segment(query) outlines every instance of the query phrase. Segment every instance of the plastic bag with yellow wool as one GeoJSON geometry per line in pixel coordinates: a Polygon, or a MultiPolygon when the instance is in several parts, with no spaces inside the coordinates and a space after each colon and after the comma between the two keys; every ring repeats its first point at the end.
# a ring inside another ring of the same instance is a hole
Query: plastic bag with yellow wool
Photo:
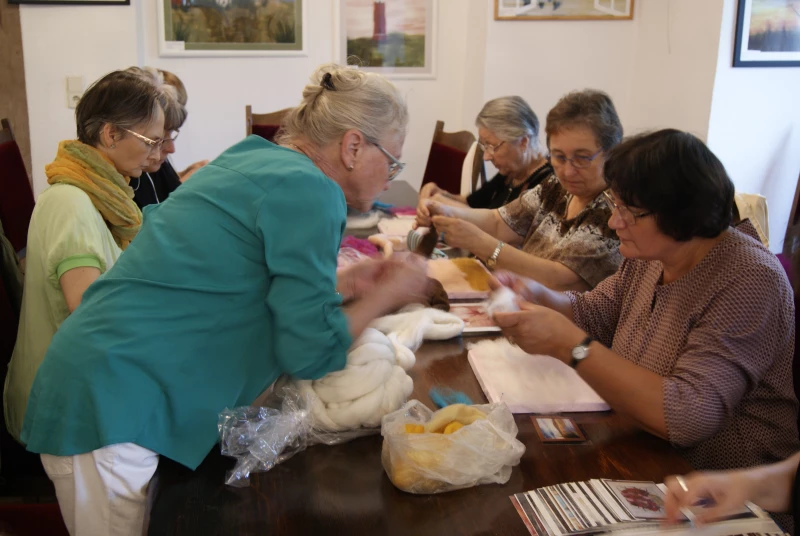
{"type": "Polygon", "coordinates": [[[435,413],[417,400],[411,400],[400,409],[383,417],[381,432],[384,438],[382,450],[382,464],[392,483],[401,490],[411,493],[424,494],[440,493],[490,483],[506,483],[510,478],[512,467],[518,464],[526,447],[516,438],[518,430],[512,414],[504,403],[468,406],[470,411],[458,410],[454,420],[452,405],[435,413]],[[461,422],[461,427],[453,426],[447,429],[448,422],[461,422]],[[485,417],[476,417],[472,410],[483,413],[485,417]]]}

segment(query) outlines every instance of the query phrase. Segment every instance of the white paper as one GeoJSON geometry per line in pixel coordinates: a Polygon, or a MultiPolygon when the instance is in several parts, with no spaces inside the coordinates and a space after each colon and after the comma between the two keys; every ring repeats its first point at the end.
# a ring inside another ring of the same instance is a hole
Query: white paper
{"type": "Polygon", "coordinates": [[[560,361],[549,356],[531,355],[512,345],[505,338],[491,341],[482,341],[471,346],[468,355],[469,362],[482,389],[491,403],[505,402],[513,413],[536,413],[587,412],[608,411],[610,407],[573,369],[560,361]]]}

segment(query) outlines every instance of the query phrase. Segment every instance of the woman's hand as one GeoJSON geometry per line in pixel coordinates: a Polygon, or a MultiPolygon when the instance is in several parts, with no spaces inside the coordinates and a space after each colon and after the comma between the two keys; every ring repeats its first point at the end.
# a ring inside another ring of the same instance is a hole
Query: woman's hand
{"type": "Polygon", "coordinates": [[[445,242],[450,246],[467,250],[484,259],[491,255],[498,243],[497,239],[488,234],[472,223],[458,218],[437,215],[431,219],[437,231],[442,234],[445,242]]]}
{"type": "Polygon", "coordinates": [[[361,261],[337,271],[337,290],[342,296],[344,302],[348,302],[353,300],[357,300],[370,293],[371,293],[386,267],[387,262],[382,260],[370,260],[361,261]]]}
{"type": "Polygon", "coordinates": [[[494,277],[489,282],[491,289],[495,290],[501,286],[508,287],[526,301],[538,305],[546,305],[545,300],[545,296],[551,292],[548,288],[534,280],[520,276],[514,273],[506,271],[499,271],[494,273],[494,277]]]}
{"type": "Polygon", "coordinates": [[[684,477],[671,476],[664,481],[667,488],[665,507],[668,523],[674,523],[682,518],[681,508],[690,508],[696,515],[696,522],[705,523],[733,513],[744,506],[745,501],[751,500],[753,493],[751,480],[744,471],[728,471],[726,472],[700,472],[692,473],[684,477]],[[697,509],[698,502],[712,500],[715,505],[697,509]],[[686,489],[681,484],[681,478],[686,489]]]}
{"type": "Polygon", "coordinates": [[[434,289],[427,275],[427,263],[418,255],[411,254],[404,260],[391,259],[384,262],[384,267],[376,282],[379,287],[380,294],[385,299],[396,309],[412,303],[427,303],[434,289]]]}
{"type": "Polygon", "coordinates": [[[437,215],[449,217],[455,217],[454,212],[454,206],[429,198],[419,202],[417,209],[417,216],[415,222],[415,228],[420,227],[429,227],[432,221],[432,217],[437,215]]]}
{"type": "Polygon", "coordinates": [[[501,329],[510,342],[517,345],[527,353],[534,354],[549,355],[569,364],[571,360],[571,349],[586,337],[586,333],[559,312],[542,306],[520,301],[521,310],[517,312],[505,313],[497,313],[494,318],[495,322],[501,329]]]}
{"type": "Polygon", "coordinates": [[[442,193],[445,191],[439,187],[435,183],[431,182],[424,185],[421,189],[419,195],[419,200],[421,201],[424,199],[431,198],[438,194],[442,193]]]}
{"type": "Polygon", "coordinates": [[[184,182],[190,178],[195,172],[209,163],[209,160],[202,160],[192,164],[183,171],[178,173],[180,181],[184,182]]]}

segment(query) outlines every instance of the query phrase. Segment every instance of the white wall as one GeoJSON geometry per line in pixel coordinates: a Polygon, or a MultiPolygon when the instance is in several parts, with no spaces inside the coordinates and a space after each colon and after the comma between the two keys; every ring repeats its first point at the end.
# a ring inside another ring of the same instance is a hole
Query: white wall
{"type": "Polygon", "coordinates": [[[765,195],[769,204],[770,249],[778,253],[782,248],[784,235],[800,171],[800,106],[796,105],[800,84],[800,68],[731,68],[736,16],[735,2],[725,2],[722,20],[722,26],[708,137],[708,145],[722,161],[739,191],[765,195]]]}
{"type": "Polygon", "coordinates": [[[637,35],[634,47],[636,51],[632,84],[630,88],[627,120],[624,125],[628,134],[668,127],[688,131],[705,140],[707,136],[718,50],[723,0],[648,0],[637,2],[635,8],[637,35]]]}
{"type": "Polygon", "coordinates": [[[136,63],[136,15],[134,6],[38,6],[26,4],[20,6],[20,12],[30,128],[33,186],[37,195],[47,186],[43,167],[54,159],[59,141],[76,137],[74,110],[67,107],[66,76],[84,75],[87,85],[109,71],[136,63]]]}
{"type": "MultiPolygon", "coordinates": [[[[631,21],[496,21],[489,15],[486,45],[484,100],[509,95],[520,95],[526,100],[540,119],[543,133],[546,115],[561,96],[572,90],[588,88],[605,90],[614,101],[624,125],[630,121],[630,107],[627,99],[633,79],[638,12],[631,21]]],[[[487,2],[487,10],[493,14],[492,2],[487,2]]],[[[634,8],[639,9],[640,0],[634,8]]]]}
{"type": "MultiPolygon", "coordinates": [[[[181,133],[173,159],[178,169],[200,159],[213,158],[245,134],[244,107],[250,103],[256,112],[268,112],[295,105],[308,78],[317,66],[333,60],[333,1],[329,0],[306,0],[308,43],[307,57],[216,58],[159,58],[157,44],[157,0],[133,0],[133,5],[126,7],[109,6],[85,7],[22,6],[22,29],[31,132],[34,187],[37,194],[47,186],[43,168],[54,157],[58,141],[75,137],[74,110],[66,107],[65,76],[84,75],[87,85],[109,71],[133,65],[150,65],[173,71],[184,81],[189,93],[189,117],[181,133]]],[[[421,181],[436,120],[445,120],[448,130],[462,129],[465,57],[469,11],[464,0],[439,0],[437,63],[438,74],[436,80],[396,80],[397,84],[407,95],[412,117],[402,159],[409,164],[401,177],[416,187],[421,181]]],[[[482,6],[486,0],[469,0],[482,6]]]]}

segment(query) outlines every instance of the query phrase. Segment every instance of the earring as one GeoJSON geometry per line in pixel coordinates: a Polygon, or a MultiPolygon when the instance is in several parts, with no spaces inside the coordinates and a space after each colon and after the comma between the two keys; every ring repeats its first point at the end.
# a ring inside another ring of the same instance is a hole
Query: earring
{"type": "Polygon", "coordinates": [[[347,169],[350,171],[352,171],[354,169],[354,165],[352,164],[350,165],[349,165],[347,169]]]}
{"type": "Polygon", "coordinates": [[[112,144],[111,143],[110,148],[114,149],[116,146],[115,144],[112,144]]]}

